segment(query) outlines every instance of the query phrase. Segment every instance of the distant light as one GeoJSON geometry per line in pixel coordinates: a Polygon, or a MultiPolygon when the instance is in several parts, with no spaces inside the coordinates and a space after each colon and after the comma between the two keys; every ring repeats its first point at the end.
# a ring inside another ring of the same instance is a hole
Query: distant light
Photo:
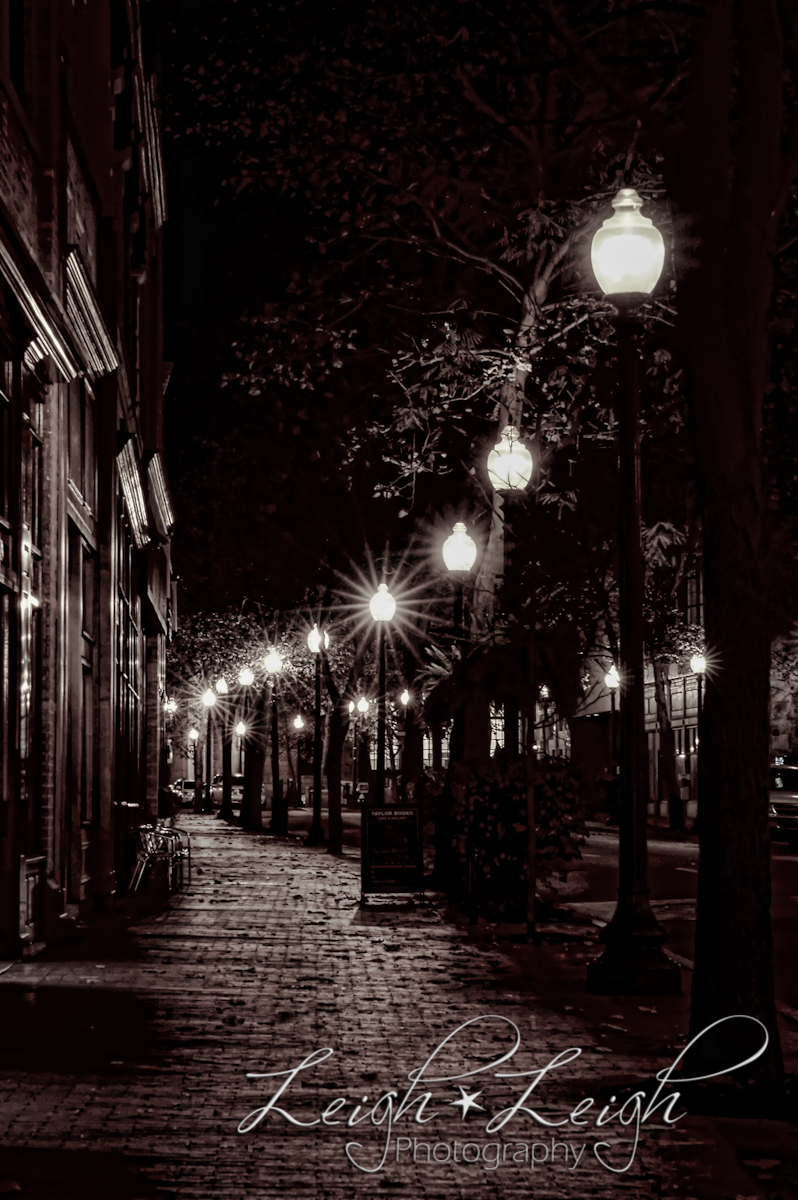
{"type": "Polygon", "coordinates": [[[305,723],[301,715],[298,715],[294,718],[293,725],[296,730],[300,730],[304,727],[305,723]]]}
{"type": "Polygon", "coordinates": [[[352,714],[354,710],[355,706],[354,702],[350,701],[348,706],[348,710],[350,714],[352,714]]]}
{"type": "Polygon", "coordinates": [[[254,681],[254,674],[250,668],[243,668],[239,674],[239,683],[244,686],[250,686],[254,681]]]}
{"type": "Polygon", "coordinates": [[[246,734],[247,728],[243,722],[239,722],[236,727],[236,733],[240,736],[238,737],[242,737],[246,734]]]}
{"type": "Polygon", "coordinates": [[[403,705],[406,706],[409,704],[411,698],[409,692],[406,688],[400,696],[400,700],[403,705]]]}
{"type": "Polygon", "coordinates": [[[196,742],[199,738],[199,733],[196,729],[192,728],[189,732],[188,736],[190,740],[196,742]]]}
{"type": "Polygon", "coordinates": [[[614,691],[620,687],[620,679],[617,667],[613,664],[608,672],[605,676],[605,685],[610,691],[614,691]]]}
{"type": "Polygon", "coordinates": [[[611,203],[615,212],[594,235],[591,250],[591,260],[596,279],[605,294],[637,293],[650,294],[658,282],[664,263],[664,242],[661,234],[649,218],[643,217],[640,211],[643,201],[634,188],[621,188],[611,203]]]}
{"type": "Polygon", "coordinates": [[[216,695],[213,690],[209,688],[202,697],[202,702],[209,708],[216,704],[216,695]]]}
{"type": "Polygon", "coordinates": [[[379,586],[377,591],[370,601],[370,611],[374,620],[380,622],[388,622],[393,618],[396,608],[396,602],[390,593],[386,584],[382,583],[379,586]]]}
{"type": "Polygon", "coordinates": [[[532,475],[533,461],[531,454],[521,441],[518,431],[511,425],[507,425],[501,435],[499,441],[489,455],[487,461],[487,470],[490,481],[496,491],[522,491],[528,484],[532,475]]]}
{"type": "Polygon", "coordinates": [[[540,696],[546,701],[549,697],[549,689],[547,685],[543,684],[540,689],[540,696]]]}
{"type": "Polygon", "coordinates": [[[705,656],[700,654],[692,656],[690,660],[690,667],[693,672],[698,675],[703,675],[706,671],[706,667],[707,665],[705,656]]]}
{"type": "Polygon", "coordinates": [[[223,677],[218,679],[215,685],[216,690],[218,694],[223,695],[227,694],[229,689],[226,681],[223,677]]]}
{"type": "MultiPolygon", "coordinates": [[[[312,653],[316,654],[319,652],[321,643],[321,634],[316,624],[309,633],[307,637],[307,644],[312,653]]],[[[325,631],[323,635],[324,647],[326,651],[329,647],[330,641],[328,633],[325,631]]]]}
{"type": "Polygon", "coordinates": [[[362,696],[357,703],[358,710],[361,714],[365,714],[368,711],[370,704],[369,700],[362,696]]]}
{"type": "Polygon", "coordinates": [[[783,755],[775,755],[775,765],[780,766],[784,765],[785,759],[783,755]]]}
{"type": "Polygon", "coordinates": [[[170,698],[165,701],[164,706],[165,711],[171,714],[175,713],[178,707],[177,700],[170,698]]]}
{"type": "Polygon", "coordinates": [[[281,656],[275,649],[271,649],[265,656],[263,665],[266,671],[270,674],[277,674],[281,672],[283,668],[283,661],[281,656]]]}
{"type": "Polygon", "coordinates": [[[467,532],[467,526],[462,522],[457,522],[453,527],[453,532],[445,541],[442,548],[442,554],[445,565],[449,571],[455,571],[468,572],[473,567],[477,553],[476,544],[467,532]]]}

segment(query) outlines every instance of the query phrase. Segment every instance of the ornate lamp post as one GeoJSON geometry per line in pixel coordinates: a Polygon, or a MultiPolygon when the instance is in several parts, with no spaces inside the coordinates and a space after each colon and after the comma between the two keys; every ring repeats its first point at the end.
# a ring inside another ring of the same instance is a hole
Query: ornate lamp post
{"type": "Polygon", "coordinates": [[[242,760],[244,739],[247,731],[247,725],[241,720],[236,726],[236,733],[239,739],[239,774],[242,774],[242,760]]]}
{"type": "Polygon", "coordinates": [[[455,636],[462,636],[464,631],[464,587],[466,577],[474,565],[477,552],[476,544],[467,532],[467,526],[462,522],[457,522],[453,527],[453,531],[443,544],[442,553],[445,565],[456,581],[456,595],[454,611],[455,636]]]}
{"type": "Polygon", "coordinates": [[[194,773],[195,787],[196,785],[196,755],[197,743],[199,739],[199,732],[196,728],[189,729],[188,737],[191,744],[192,758],[194,773]]]}
{"type": "Polygon", "coordinates": [[[206,776],[205,803],[202,811],[208,814],[213,812],[211,795],[212,775],[212,711],[216,701],[216,693],[210,688],[203,694],[202,701],[207,710],[206,762],[206,776]]]}
{"type": "Polygon", "coordinates": [[[306,839],[306,845],[324,845],[325,836],[321,821],[322,781],[322,752],[321,685],[321,666],[322,654],[329,648],[329,636],[326,632],[322,633],[316,624],[307,636],[307,646],[315,658],[314,695],[314,738],[313,761],[313,812],[311,826],[306,839]]]}
{"type": "MultiPolygon", "coordinates": [[[[231,820],[233,816],[232,799],[232,730],[229,723],[232,714],[224,705],[224,712],[222,740],[222,802],[216,817],[231,820]]],[[[220,697],[226,697],[229,692],[229,687],[224,677],[220,677],[215,684],[215,690],[220,697]]]]}
{"type": "Polygon", "coordinates": [[[274,834],[285,836],[288,831],[288,818],[287,807],[283,806],[280,782],[279,761],[279,744],[277,690],[277,679],[283,669],[284,661],[276,649],[272,647],[265,656],[263,664],[269,679],[271,694],[270,704],[271,712],[271,752],[272,774],[272,815],[268,831],[274,834]]]}
{"type": "MultiPolygon", "coordinates": [[[[696,676],[698,689],[697,700],[697,719],[696,748],[699,744],[701,738],[703,709],[703,695],[704,679],[707,668],[707,664],[705,656],[701,654],[691,656],[690,667],[696,676]]],[[[698,815],[697,812],[691,828],[691,832],[698,832],[698,815]]],[[[697,782],[700,789],[700,775],[697,782]]]]}
{"type": "Polygon", "coordinates": [[[386,738],[386,652],[385,625],[393,618],[396,608],[396,602],[390,593],[386,584],[381,583],[370,602],[370,612],[377,625],[378,679],[378,712],[376,790],[375,800],[377,804],[385,804],[385,760],[386,738]]]}
{"type": "Polygon", "coordinates": [[[680,991],[680,968],[661,951],[667,935],[650,908],[647,875],[647,824],[648,778],[644,701],[643,626],[644,570],[640,536],[639,361],[633,313],[657,283],[664,261],[664,242],[658,230],[640,212],[642,200],[634,189],[622,188],[613,201],[614,214],[594,236],[592,247],[593,270],[604,293],[612,298],[618,310],[618,425],[620,476],[619,584],[620,666],[620,807],[618,903],[613,917],[601,934],[606,947],[603,956],[588,967],[587,988],[595,993],[660,994],[680,991]]]}
{"type": "Polygon", "coordinates": [[[368,711],[370,703],[365,697],[361,697],[356,704],[349,701],[349,711],[354,719],[353,744],[353,801],[357,803],[359,747],[360,741],[360,721],[368,711]]]}

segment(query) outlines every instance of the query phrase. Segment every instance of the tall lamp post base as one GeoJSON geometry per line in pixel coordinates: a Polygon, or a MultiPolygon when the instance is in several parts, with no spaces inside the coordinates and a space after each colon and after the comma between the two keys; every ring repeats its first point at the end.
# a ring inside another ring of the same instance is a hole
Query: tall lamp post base
{"type": "Polygon", "coordinates": [[[586,991],[591,994],[646,995],[677,995],[681,993],[681,971],[679,965],[661,949],[668,936],[651,911],[647,897],[620,900],[612,919],[602,932],[601,939],[606,947],[602,956],[587,966],[586,991]]]}

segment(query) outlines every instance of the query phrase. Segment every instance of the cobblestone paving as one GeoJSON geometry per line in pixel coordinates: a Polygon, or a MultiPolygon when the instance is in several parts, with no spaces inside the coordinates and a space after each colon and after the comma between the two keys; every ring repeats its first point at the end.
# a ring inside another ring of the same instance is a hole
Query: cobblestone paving
{"type": "MultiPolygon", "coordinates": [[[[348,1097],[338,1116],[346,1119],[359,1102],[365,1113],[387,1089],[405,1094],[408,1070],[421,1065],[435,1046],[461,1023],[492,1013],[496,1018],[464,1030],[447,1062],[460,1070],[490,1063],[512,1045],[510,1020],[520,1029],[524,1044],[506,1070],[538,1069],[569,1046],[584,1052],[526,1102],[554,1120],[568,1114],[581,1097],[598,1095],[609,1082],[628,1094],[628,1078],[640,1079],[641,1059],[608,1052],[575,1013],[545,1010],[518,982],[501,955],[478,948],[435,907],[361,910],[355,856],[337,860],[294,841],[254,838],[210,818],[190,817],[195,867],[193,883],[172,899],[167,910],[141,920],[135,930],[137,957],[100,962],[27,960],[0,976],[0,998],[21,993],[25,1013],[62,996],[78,997],[84,1040],[64,1067],[67,1046],[46,1042],[48,1022],[40,1023],[42,1042],[26,1049],[24,1038],[0,1092],[0,1135],[4,1146],[151,1157],[151,1183],[185,1200],[314,1196],[350,1200],[396,1193],[418,1200],[468,1200],[526,1196],[588,1199],[700,1194],[673,1174],[684,1134],[647,1122],[631,1169],[618,1175],[601,1166],[592,1149],[597,1140],[611,1144],[605,1153],[616,1167],[628,1161],[634,1127],[546,1129],[520,1116],[494,1137],[483,1130],[488,1117],[521,1095],[526,1083],[483,1075],[460,1081],[487,1109],[460,1117],[455,1083],[430,1084],[438,1117],[428,1125],[397,1121],[384,1168],[368,1175],[347,1161],[345,1142],[361,1143],[352,1153],[365,1166],[378,1164],[387,1126],[331,1124],[298,1129],[273,1112],[248,1134],[237,1133],[239,1122],[271,1097],[280,1081],[246,1079],[246,1072],[285,1071],[319,1048],[332,1047],[332,1056],[293,1080],[279,1103],[299,1121],[312,1121],[336,1097],[348,1097]],[[106,1020],[105,1041],[92,1050],[92,1033],[106,1020]],[[533,1142],[538,1164],[516,1161],[533,1142]],[[584,1151],[577,1163],[565,1144],[584,1151]],[[428,1164],[423,1144],[439,1160],[428,1164]]],[[[673,1056],[645,1063],[647,1071],[666,1066],[673,1056]]]]}

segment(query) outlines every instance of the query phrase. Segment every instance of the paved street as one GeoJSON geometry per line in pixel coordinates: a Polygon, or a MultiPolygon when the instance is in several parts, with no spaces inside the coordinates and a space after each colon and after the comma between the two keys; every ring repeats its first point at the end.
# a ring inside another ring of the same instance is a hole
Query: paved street
{"type": "MultiPolygon", "coordinates": [[[[595,929],[564,926],[548,945],[505,953],[484,929],[475,934],[452,922],[441,905],[359,908],[359,861],[352,849],[339,861],[294,839],[257,838],[209,817],[182,816],[194,837],[194,882],[163,906],[152,907],[158,881],[148,888],[149,909],[110,936],[14,965],[0,977],[0,1021],[19,1038],[2,1042],[0,1193],[14,1181],[31,1200],[112,1195],[134,1200],[165,1193],[196,1200],[315,1196],[351,1200],[393,1193],[431,1200],[455,1198],[672,1196],[731,1200],[798,1196],[798,1177],[786,1125],[779,1122],[733,1122],[691,1117],[669,1128],[648,1120],[630,1170],[616,1174],[600,1164],[593,1146],[617,1169],[630,1158],[634,1124],[547,1129],[519,1115],[493,1137],[484,1131],[486,1120],[519,1099],[527,1083],[496,1079],[492,1070],[460,1081],[486,1111],[460,1115],[456,1082],[429,1083],[428,1126],[397,1117],[384,1167],[369,1175],[349,1163],[344,1145],[363,1167],[377,1167],[386,1138],[386,1124],[334,1125],[337,1096],[341,1119],[368,1110],[389,1089],[405,1094],[408,1072],[464,1021],[496,1014],[464,1031],[427,1078],[487,1067],[512,1046],[511,1020],[524,1040],[507,1071],[530,1071],[573,1046],[584,1051],[526,1100],[544,1118],[560,1120],[585,1096],[609,1105],[672,1061],[684,1043],[688,997],[652,1000],[588,997],[580,990],[586,960],[597,952],[595,929]],[[241,1121],[272,1098],[280,1081],[246,1079],[246,1072],[286,1071],[325,1046],[335,1052],[291,1083],[277,1104],[299,1121],[313,1121],[326,1108],[328,1123],[300,1129],[273,1112],[246,1134],[236,1132],[241,1121]]],[[[784,1023],[785,1050],[796,1060],[795,1028],[784,1023]]]]}
{"type": "MultiPolygon", "coordinates": [[[[689,960],[694,959],[695,903],[698,866],[698,847],[696,842],[661,839],[654,833],[649,840],[649,884],[655,913],[670,934],[666,949],[689,960]]],[[[772,897],[771,912],[773,933],[776,988],[779,1000],[798,1011],[798,958],[794,952],[798,942],[798,900],[796,884],[797,855],[790,853],[784,843],[773,842],[771,848],[772,897]]],[[[564,902],[599,920],[607,921],[614,910],[617,893],[618,832],[593,830],[582,857],[560,889],[564,902]]]]}

